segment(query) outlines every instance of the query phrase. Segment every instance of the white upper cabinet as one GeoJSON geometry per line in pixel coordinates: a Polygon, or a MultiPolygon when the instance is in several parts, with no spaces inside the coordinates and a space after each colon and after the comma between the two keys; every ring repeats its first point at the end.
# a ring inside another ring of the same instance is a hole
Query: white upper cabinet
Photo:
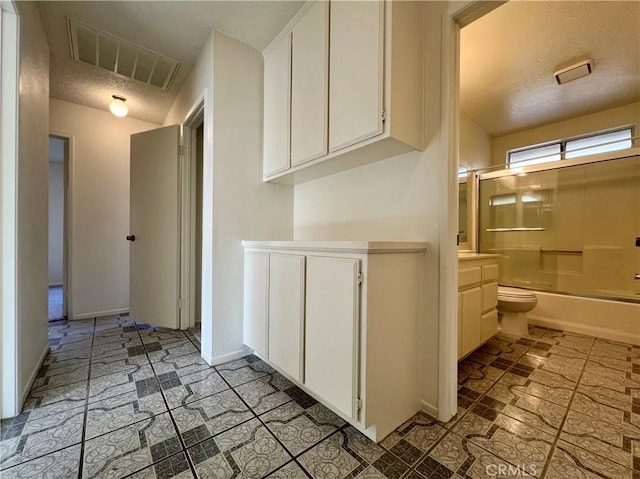
{"type": "Polygon", "coordinates": [[[328,24],[329,2],[315,2],[295,26],[292,33],[291,128],[291,163],[292,167],[323,156],[327,155],[328,134],[328,24]]]}
{"type": "Polygon", "coordinates": [[[383,110],[383,85],[384,3],[375,1],[356,2],[352,1],[338,1],[331,4],[331,29],[330,40],[331,48],[329,89],[331,93],[329,101],[330,121],[330,151],[333,152],[383,132],[382,114],[383,110]]]}
{"type": "Polygon", "coordinates": [[[308,3],[265,52],[264,180],[288,184],[300,183],[412,151],[424,149],[424,118],[425,9],[424,2],[376,0],[372,1],[313,1],[308,3]],[[284,43],[291,41],[290,57],[286,57],[284,43]],[[286,78],[287,64],[291,70],[286,78]],[[284,111],[288,107],[288,116],[284,111]]]}
{"type": "Polygon", "coordinates": [[[264,57],[264,113],[263,168],[264,176],[268,177],[290,168],[290,151],[289,147],[290,121],[290,105],[291,33],[283,37],[264,57]]]}

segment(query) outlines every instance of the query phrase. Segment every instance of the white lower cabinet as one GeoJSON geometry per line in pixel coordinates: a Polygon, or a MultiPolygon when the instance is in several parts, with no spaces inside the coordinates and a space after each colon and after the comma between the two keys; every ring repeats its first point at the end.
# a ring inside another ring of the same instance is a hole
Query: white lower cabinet
{"type": "Polygon", "coordinates": [[[458,292],[458,359],[462,358],[476,349],[497,333],[497,280],[498,276],[497,255],[480,254],[459,257],[458,292]]]}
{"type": "Polygon", "coordinates": [[[421,281],[425,243],[341,242],[285,242],[245,241],[245,333],[245,343],[276,369],[372,439],[380,441],[420,409],[418,385],[418,329],[420,314],[421,281]],[[266,330],[268,348],[260,339],[266,330]],[[262,308],[265,296],[267,304],[262,308]]]}

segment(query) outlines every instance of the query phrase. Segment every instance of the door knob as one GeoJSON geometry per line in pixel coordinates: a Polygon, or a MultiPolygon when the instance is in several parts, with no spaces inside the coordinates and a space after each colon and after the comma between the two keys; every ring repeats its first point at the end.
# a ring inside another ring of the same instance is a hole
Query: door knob
{"type": "Polygon", "coordinates": [[[126,235],[126,240],[131,241],[135,241],[135,235],[128,235],[127,237],[126,235]]]}
{"type": "Polygon", "coordinates": [[[634,280],[640,280],[640,273],[636,273],[634,277],[634,280]]]}

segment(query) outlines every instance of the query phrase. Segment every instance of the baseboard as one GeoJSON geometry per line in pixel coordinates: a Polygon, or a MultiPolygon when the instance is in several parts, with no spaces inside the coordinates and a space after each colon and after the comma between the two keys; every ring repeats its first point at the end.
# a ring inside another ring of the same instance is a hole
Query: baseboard
{"type": "Polygon", "coordinates": [[[89,313],[77,314],[70,318],[69,319],[73,320],[77,320],[95,318],[106,316],[118,315],[129,312],[128,308],[123,308],[125,309],[120,309],[104,311],[94,312],[89,313]]]}
{"type": "Polygon", "coordinates": [[[528,315],[529,324],[543,327],[593,336],[614,341],[618,341],[633,344],[640,345],[640,339],[636,334],[619,332],[609,328],[596,327],[578,324],[579,323],[535,316],[528,315]]]}
{"type": "Polygon", "coordinates": [[[213,357],[209,355],[202,351],[201,357],[211,366],[213,366],[232,361],[238,359],[247,355],[251,353],[251,349],[243,347],[243,349],[233,352],[218,356],[213,357]]]}
{"type": "Polygon", "coordinates": [[[423,400],[422,399],[420,403],[421,405],[421,410],[434,418],[438,418],[438,408],[435,406],[423,400]]]}
{"type": "Polygon", "coordinates": [[[25,389],[21,392],[20,403],[20,413],[22,410],[22,408],[25,402],[38,373],[42,366],[42,365],[48,354],[50,349],[48,341],[39,359],[35,368],[32,372],[26,385],[25,389]]]}

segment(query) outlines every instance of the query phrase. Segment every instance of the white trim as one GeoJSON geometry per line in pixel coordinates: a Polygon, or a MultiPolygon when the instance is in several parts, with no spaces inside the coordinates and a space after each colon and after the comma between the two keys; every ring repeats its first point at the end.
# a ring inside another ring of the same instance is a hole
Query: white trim
{"type": "MultiPolygon", "coordinates": [[[[182,142],[184,150],[181,159],[181,210],[180,233],[181,238],[180,245],[180,297],[184,300],[180,317],[180,329],[186,329],[195,326],[195,272],[195,252],[197,239],[195,235],[196,217],[195,191],[196,172],[195,166],[197,152],[195,148],[196,129],[205,122],[206,88],[186,115],[182,127],[182,142]]],[[[204,263],[200,265],[202,269],[206,267],[204,263]]],[[[205,146],[203,137],[203,150],[205,146]]]]}
{"type": "Polygon", "coordinates": [[[438,408],[435,406],[423,400],[420,404],[421,406],[421,410],[429,415],[433,417],[437,417],[438,413],[438,408]]]}
{"type": "Polygon", "coordinates": [[[29,393],[39,371],[41,367],[49,352],[50,348],[49,344],[47,343],[36,364],[36,366],[30,375],[28,380],[22,392],[21,391],[20,401],[21,409],[29,393]]]}
{"type": "Polygon", "coordinates": [[[214,357],[209,356],[205,352],[201,352],[201,356],[210,366],[214,366],[235,360],[248,355],[248,354],[252,353],[252,350],[243,345],[243,349],[237,351],[214,357]]]}
{"type": "Polygon", "coordinates": [[[71,320],[79,320],[84,319],[97,318],[105,316],[110,316],[128,313],[130,309],[125,308],[123,309],[119,309],[102,311],[86,313],[79,314],[69,318],[71,320]]]}
{"type": "Polygon", "coordinates": [[[21,405],[19,398],[19,381],[21,366],[18,356],[19,339],[18,328],[19,305],[17,298],[17,214],[18,154],[19,98],[18,92],[19,70],[19,19],[14,2],[3,0],[0,4],[1,63],[0,70],[0,103],[1,107],[0,128],[2,135],[0,162],[0,191],[2,207],[0,211],[0,280],[1,326],[0,361],[3,365],[0,371],[0,417],[11,417],[19,414],[21,405]]]}

